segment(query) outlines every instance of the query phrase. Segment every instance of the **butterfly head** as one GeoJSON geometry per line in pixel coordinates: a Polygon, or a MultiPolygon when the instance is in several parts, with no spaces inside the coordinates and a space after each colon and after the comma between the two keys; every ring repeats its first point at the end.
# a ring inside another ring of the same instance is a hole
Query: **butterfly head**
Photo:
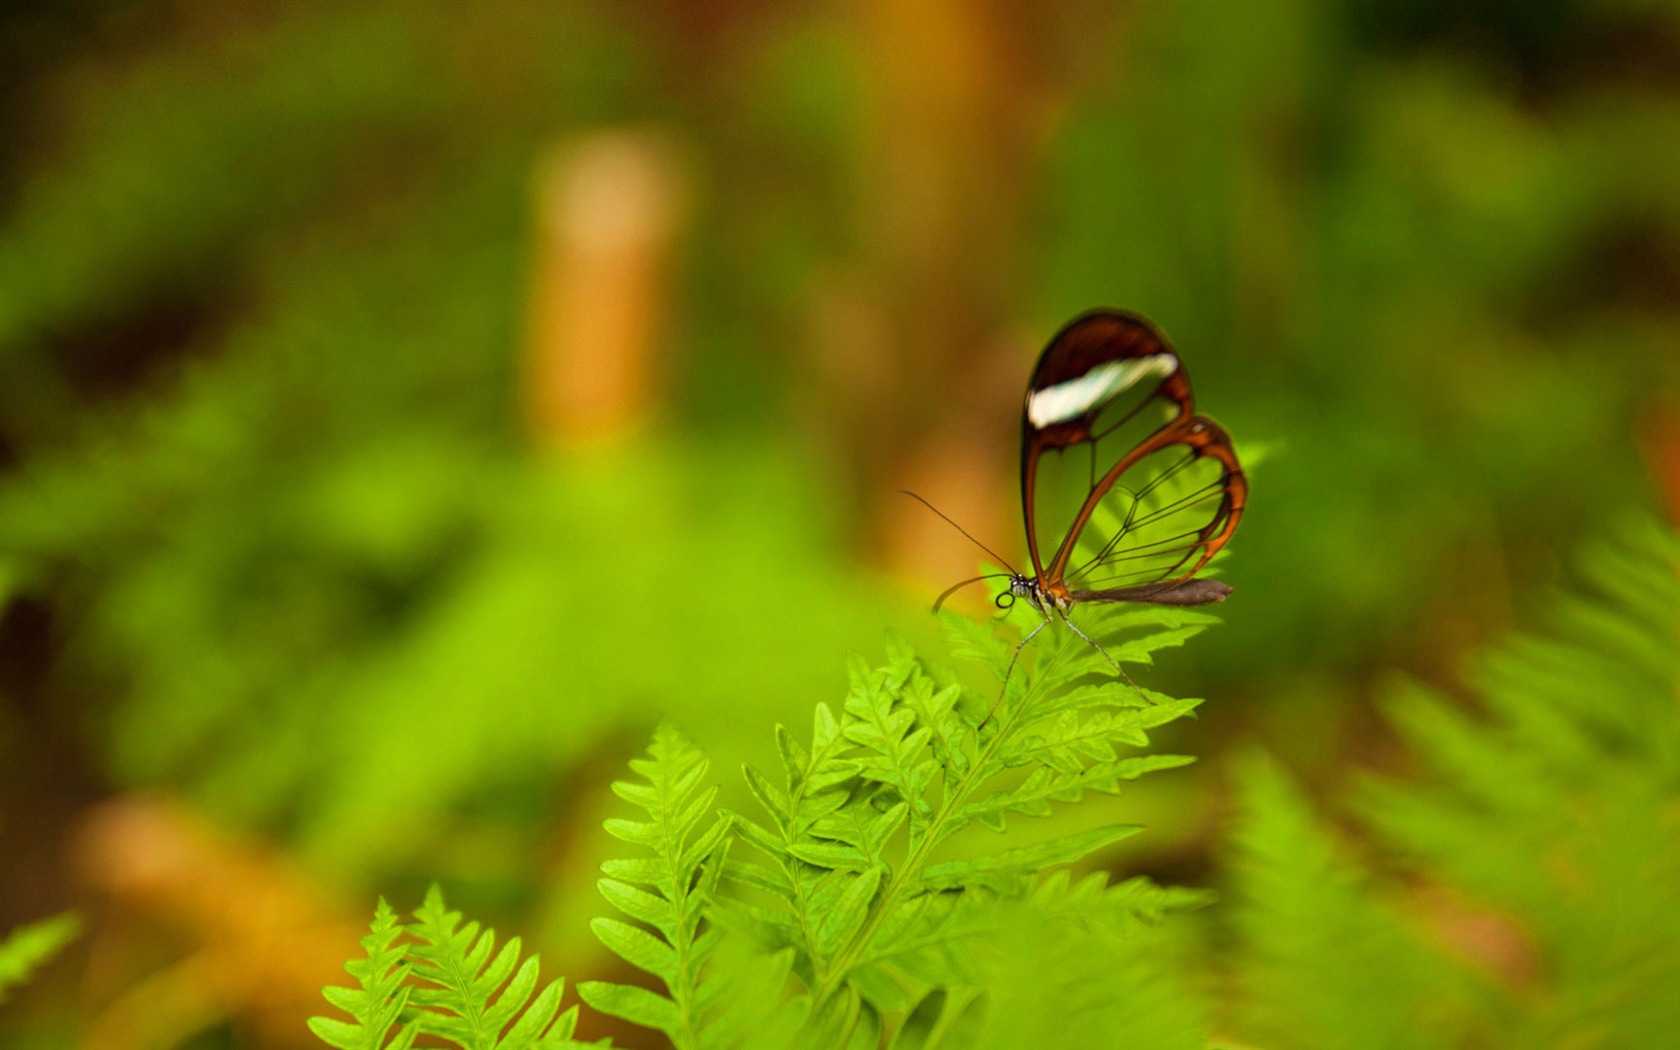
{"type": "Polygon", "coordinates": [[[1018,573],[1009,575],[1009,581],[1008,588],[997,595],[994,600],[994,604],[1000,609],[1006,611],[1012,608],[1016,600],[1020,598],[1027,598],[1032,601],[1032,595],[1036,588],[1036,581],[1018,573]]]}
{"type": "Polygon", "coordinates": [[[1023,574],[1010,574],[1008,590],[999,594],[994,603],[1001,609],[1007,610],[1012,608],[1017,599],[1026,599],[1030,605],[1042,614],[1048,615],[1048,610],[1053,606],[1064,609],[1071,603],[1045,590],[1037,578],[1023,574]]]}

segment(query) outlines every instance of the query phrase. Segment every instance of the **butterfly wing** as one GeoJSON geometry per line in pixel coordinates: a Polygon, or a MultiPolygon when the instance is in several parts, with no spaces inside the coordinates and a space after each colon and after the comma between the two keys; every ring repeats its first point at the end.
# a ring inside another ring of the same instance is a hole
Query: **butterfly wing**
{"type": "Polygon", "coordinates": [[[1212,420],[1195,414],[1189,376],[1165,337],[1144,318],[1120,311],[1098,311],[1076,319],[1053,338],[1040,359],[1028,387],[1023,416],[1022,490],[1029,549],[1040,585],[1078,600],[1145,601],[1167,604],[1201,604],[1221,600],[1230,589],[1216,581],[1191,579],[1233,535],[1246,501],[1246,482],[1227,433],[1212,420]]]}

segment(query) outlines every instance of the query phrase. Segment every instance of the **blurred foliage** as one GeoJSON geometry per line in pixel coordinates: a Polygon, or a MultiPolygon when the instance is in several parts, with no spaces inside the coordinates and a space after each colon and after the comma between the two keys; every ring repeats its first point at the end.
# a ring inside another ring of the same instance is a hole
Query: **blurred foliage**
{"type": "MultiPolygon", "coordinates": [[[[71,904],[84,807],[111,794],[160,791],[272,844],[342,901],[443,879],[476,910],[523,922],[569,973],[603,977],[587,929],[608,773],[661,718],[683,724],[717,763],[772,760],[764,726],[796,719],[843,680],[842,651],[878,649],[885,624],[929,643],[931,624],[858,563],[871,496],[903,479],[855,447],[888,435],[908,460],[959,406],[958,373],[987,373],[989,345],[951,362],[917,342],[852,338],[885,315],[964,334],[1019,317],[1031,343],[1099,303],[1139,309],[1163,325],[1191,365],[1201,405],[1265,458],[1225,577],[1238,588],[1224,627],[1152,670],[1150,686],[1217,699],[1197,727],[1165,726],[1168,746],[1203,754],[1248,731],[1266,737],[1312,788],[1390,746],[1362,703],[1387,667],[1439,681],[1560,575],[1558,551],[1653,497],[1645,425],[1680,404],[1680,17],[1663,2],[1252,4],[1035,5],[1030,28],[1006,4],[967,0],[950,50],[908,61],[879,8],[864,4],[504,4],[208,5],[90,0],[0,13],[0,641],[0,742],[7,836],[29,860],[6,872],[12,923],[71,904]],[[594,129],[652,126],[679,142],[693,196],[651,432],[547,458],[521,423],[538,175],[551,151],[594,129]],[[1019,150],[1020,191],[930,249],[917,210],[975,186],[1012,186],[977,158],[900,155],[940,128],[905,122],[887,72],[934,95],[966,75],[1021,104],[1031,134],[1003,141],[989,113],[965,113],[974,140],[1019,150]],[[948,276],[956,291],[907,282],[908,272],[948,276]],[[833,345],[856,352],[837,378],[833,345]]],[[[1266,1006],[1336,944],[1393,946],[1392,980],[1432,1006],[1441,954],[1411,935],[1416,904],[1346,859],[1285,778],[1249,768],[1248,870],[1285,916],[1327,911],[1288,940],[1250,913],[1241,929],[1280,954],[1242,1031],[1390,1035],[1413,1018],[1305,996],[1296,1014],[1266,1006]]],[[[1582,940],[1591,910],[1546,912],[1496,881],[1525,875],[1551,843],[1525,837],[1461,872],[1391,793],[1372,820],[1454,892],[1485,891],[1535,943],[1578,966],[1633,942],[1582,940]]],[[[1207,779],[1139,789],[1101,817],[1159,826],[1138,863],[1213,880],[1214,788],[1207,779]]],[[[172,936],[115,922],[93,929],[105,1002],[158,971],[172,936]]],[[[1629,992],[1565,973],[1541,1040],[1629,992]]],[[[1485,1031],[1503,992],[1472,980],[1434,1032],[1485,1031]]],[[[1630,843],[1664,813],[1648,778],[1602,832],[1630,843]]],[[[1163,1011],[1151,1039],[1195,1028],[1197,990],[1163,1011]]],[[[1413,734],[1450,736],[1438,707],[1421,701],[1402,720],[1413,734]]],[[[1016,405],[998,401],[990,429],[1010,435],[1016,405]]],[[[63,1019],[19,1021],[62,1040],[63,1019]]],[[[1557,667],[1556,687],[1597,692],[1557,667]]],[[[1066,951],[1101,953],[1100,930],[1066,951]]]]}
{"type": "MultiPolygon", "coordinates": [[[[1680,387],[1680,211],[1679,109],[1670,90],[1631,65],[1612,77],[1560,54],[1562,83],[1538,99],[1499,56],[1385,40],[1375,53],[1321,4],[1178,5],[1171,16],[1128,23],[1129,75],[1077,102],[1048,158],[1042,322],[1047,326],[1096,301],[1143,304],[1189,356],[1203,404],[1240,438],[1283,440],[1284,453],[1258,472],[1240,558],[1229,570],[1247,609],[1213,645],[1223,659],[1263,676],[1370,659],[1404,643],[1425,611],[1495,626],[1526,593],[1533,556],[1607,522],[1645,490],[1629,420],[1680,387]]],[[[1558,5],[1557,40],[1614,36],[1641,24],[1672,48],[1680,26],[1667,15],[1558,5]]],[[[1407,4],[1351,6],[1370,35],[1413,23],[1407,4]]]]}
{"type": "Polygon", "coordinates": [[[1416,686],[1398,693],[1388,708],[1425,769],[1418,781],[1370,778],[1355,810],[1373,838],[1362,862],[1275,767],[1261,764],[1248,770],[1237,882],[1243,1014],[1233,1020],[1247,1039],[1303,1046],[1658,1046],[1674,1031],[1676,1003],[1669,991],[1680,978],[1680,871],[1675,804],[1680,725],[1680,539],[1641,523],[1615,545],[1599,545],[1584,559],[1583,574],[1594,595],[1561,602],[1554,638],[1519,638],[1485,660],[1477,680],[1478,716],[1416,686]]]}
{"type": "Polygon", "coordinates": [[[67,913],[32,923],[12,931],[0,943],[0,1001],[8,998],[14,987],[27,981],[32,972],[53,956],[81,931],[83,922],[76,914],[67,913]]]}
{"type": "Polygon", "coordinates": [[[146,314],[175,295],[248,297],[255,305],[151,398],[72,413],[69,381],[3,384],[31,396],[7,435],[24,458],[0,494],[0,541],[39,582],[79,596],[63,665],[75,688],[117,690],[119,701],[98,719],[118,783],[185,785],[226,816],[286,818],[320,858],[354,870],[471,792],[563,765],[591,747],[590,722],[609,727],[642,704],[649,724],[679,692],[700,706],[766,707],[834,677],[820,668],[837,635],[864,640],[879,628],[818,547],[819,495],[794,476],[795,463],[751,448],[634,449],[576,468],[520,464],[510,443],[511,348],[519,304],[523,186],[543,129],[612,115],[627,42],[571,7],[526,25],[569,41],[587,61],[545,71],[548,81],[501,85],[542,99],[506,111],[493,83],[436,74],[454,60],[451,20],[378,11],[293,13],[272,31],[228,45],[232,54],[174,56],[120,84],[118,109],[81,133],[81,163],[24,199],[0,255],[29,280],[0,280],[10,302],[6,365],[34,381],[51,366],[49,333],[137,302],[146,314]],[[425,765],[428,778],[397,787],[384,766],[351,760],[365,734],[390,725],[414,727],[384,750],[394,767],[425,765]],[[820,617],[806,628],[761,617],[769,581],[820,617]],[[771,647],[789,656],[728,685],[726,670],[771,647]],[[291,170],[263,163],[282,128],[291,170]],[[231,85],[216,80],[222,62],[253,67],[231,85]],[[312,220],[293,231],[282,188],[312,220]],[[159,163],[160,154],[215,166],[204,173],[159,163]],[[592,704],[555,704],[559,681],[592,704]],[[80,419],[60,443],[28,440],[80,419]],[[110,218],[91,222],[80,209],[95,200],[110,218]],[[201,186],[231,195],[206,202],[201,186]]]}

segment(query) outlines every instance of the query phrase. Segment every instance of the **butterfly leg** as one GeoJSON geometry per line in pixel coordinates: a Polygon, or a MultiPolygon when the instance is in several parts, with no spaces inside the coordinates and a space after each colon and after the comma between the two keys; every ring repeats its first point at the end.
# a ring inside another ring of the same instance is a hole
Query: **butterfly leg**
{"type": "Polygon", "coordinates": [[[1138,692],[1139,696],[1150,706],[1156,705],[1127,674],[1120,665],[1103,647],[1077,627],[1072,621],[1066,610],[1057,610],[1063,622],[1077,635],[1104,657],[1114,668],[1122,680],[1138,692]]]}
{"type": "Polygon", "coordinates": [[[987,716],[979,725],[983,726],[991,720],[1007,691],[1007,685],[1012,675],[1013,669],[1018,660],[1020,653],[1027,644],[1050,623],[1050,619],[1047,615],[1041,622],[1024,636],[1015,648],[1012,657],[1005,674],[1000,692],[989,710],[987,716]]]}

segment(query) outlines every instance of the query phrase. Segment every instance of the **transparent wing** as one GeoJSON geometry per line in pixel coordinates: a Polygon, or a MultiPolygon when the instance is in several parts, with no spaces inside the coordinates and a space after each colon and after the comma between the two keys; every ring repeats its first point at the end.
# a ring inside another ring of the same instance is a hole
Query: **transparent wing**
{"type": "Polygon", "coordinates": [[[1129,596],[1093,593],[1141,588],[1185,580],[1200,571],[1234,533],[1246,503],[1246,483],[1226,432],[1206,417],[1195,417],[1186,425],[1174,428],[1126,466],[1104,490],[1099,482],[1092,492],[1091,509],[1075,536],[1061,577],[1078,598],[1129,596]]]}
{"type": "Polygon", "coordinates": [[[1035,368],[1023,415],[1023,501],[1034,568],[1042,581],[1085,592],[1075,597],[1147,600],[1136,593],[1103,594],[1187,579],[1203,566],[1233,533],[1246,499],[1246,483],[1227,434],[1214,421],[1194,414],[1189,378],[1175,352],[1153,325],[1134,315],[1107,310],[1077,319],[1053,339],[1035,368]]]}

